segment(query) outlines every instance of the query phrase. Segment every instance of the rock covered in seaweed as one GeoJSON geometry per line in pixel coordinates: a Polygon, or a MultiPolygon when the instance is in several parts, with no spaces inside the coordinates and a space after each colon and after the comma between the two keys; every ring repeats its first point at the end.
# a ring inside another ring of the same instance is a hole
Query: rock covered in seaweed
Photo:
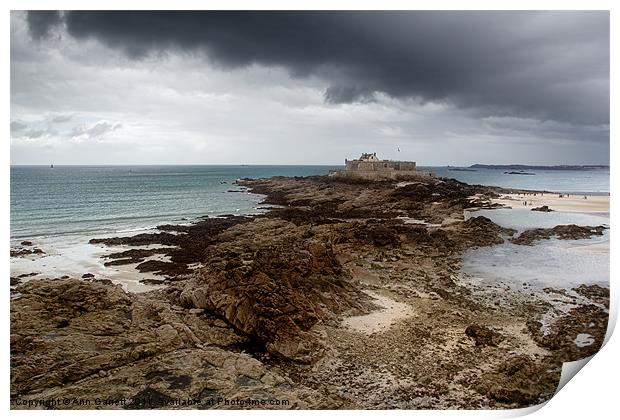
{"type": "Polygon", "coordinates": [[[594,236],[601,236],[607,227],[603,226],[580,226],[573,224],[567,225],[558,225],[552,228],[539,228],[527,230],[522,233],[517,237],[512,239],[512,242],[519,245],[532,245],[534,241],[548,239],[555,237],[561,240],[588,239],[594,236]]]}

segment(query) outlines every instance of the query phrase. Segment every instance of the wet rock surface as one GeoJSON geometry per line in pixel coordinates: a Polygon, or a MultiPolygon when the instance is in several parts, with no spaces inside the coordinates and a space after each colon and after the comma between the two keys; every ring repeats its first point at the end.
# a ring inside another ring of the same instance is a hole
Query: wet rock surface
{"type": "Polygon", "coordinates": [[[478,325],[471,325],[466,328],[465,333],[468,336],[472,338],[477,346],[495,346],[499,345],[504,338],[502,335],[494,331],[487,327],[478,325]]]}
{"type": "Polygon", "coordinates": [[[10,257],[20,257],[38,255],[44,255],[45,253],[42,249],[35,247],[31,249],[25,248],[10,249],[10,257]]]}
{"type": "Polygon", "coordinates": [[[547,239],[556,238],[562,240],[589,239],[593,236],[601,236],[607,227],[603,226],[580,226],[571,224],[569,225],[558,225],[552,228],[540,228],[527,230],[512,240],[513,243],[521,245],[531,245],[536,241],[547,239]]]}
{"type": "Polygon", "coordinates": [[[610,292],[608,288],[598,285],[595,284],[591,285],[581,285],[578,287],[571,289],[575,292],[590,299],[593,302],[604,305],[604,306],[608,306],[610,297],[610,292]]]}
{"type": "Polygon", "coordinates": [[[162,289],[133,295],[110,283],[91,278],[15,281],[11,310],[11,398],[126,398],[131,404],[94,407],[74,406],[59,408],[241,408],[210,403],[214,399],[263,399],[288,402],[264,408],[515,408],[543,402],[552,396],[558,382],[562,362],[594,354],[602,342],[608,315],[608,288],[582,285],[572,291],[592,303],[578,304],[546,326],[540,321],[552,305],[529,296],[520,304],[490,304],[459,281],[460,257],[469,247],[498,245],[516,233],[482,217],[464,220],[463,209],[478,207],[504,191],[439,179],[401,183],[336,180],[325,177],[278,177],[262,180],[243,180],[238,183],[256,193],[266,194],[265,203],[274,206],[265,214],[249,217],[230,216],[203,219],[191,225],[163,225],[155,232],[126,237],[95,239],[92,243],[143,247],[105,255],[104,262],[115,264],[137,263],[140,270],[168,275],[167,280],[154,280],[162,289]],[[389,315],[393,307],[380,302],[395,302],[409,309],[406,316],[370,333],[345,327],[344,318],[378,312],[389,315]],[[172,400],[195,401],[187,404],[170,404],[172,400]]]}
{"type": "Polygon", "coordinates": [[[247,344],[248,339],[220,320],[206,314],[193,314],[187,310],[171,304],[169,296],[175,293],[149,294],[137,298],[124,292],[121,287],[70,279],[33,281],[19,287],[21,298],[11,311],[11,398],[46,399],[71,398],[72,402],[60,408],[182,408],[186,406],[171,405],[174,399],[202,400],[193,408],[208,408],[209,398],[268,398],[288,401],[286,408],[304,408],[315,395],[311,390],[300,387],[292,389],[290,381],[248,354],[237,350],[247,344]],[[113,400],[127,400],[123,405],[94,405],[95,397],[113,400]],[[78,400],[92,400],[93,406],[81,406],[78,400]],[[143,398],[148,395],[161,398],[143,398]]]}
{"type": "Polygon", "coordinates": [[[532,208],[531,211],[546,212],[551,212],[555,211],[553,210],[546,205],[543,205],[543,206],[532,208]]]}

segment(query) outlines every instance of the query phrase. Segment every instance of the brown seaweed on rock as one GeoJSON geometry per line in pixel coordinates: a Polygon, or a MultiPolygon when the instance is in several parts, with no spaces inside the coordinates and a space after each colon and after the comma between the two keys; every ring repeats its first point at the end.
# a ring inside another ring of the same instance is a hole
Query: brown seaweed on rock
{"type": "Polygon", "coordinates": [[[609,228],[602,226],[580,226],[573,224],[567,225],[558,225],[552,228],[539,228],[527,230],[511,241],[514,243],[520,245],[532,245],[534,241],[548,239],[555,237],[561,240],[588,239],[593,236],[599,236],[603,235],[604,230],[609,228]]]}

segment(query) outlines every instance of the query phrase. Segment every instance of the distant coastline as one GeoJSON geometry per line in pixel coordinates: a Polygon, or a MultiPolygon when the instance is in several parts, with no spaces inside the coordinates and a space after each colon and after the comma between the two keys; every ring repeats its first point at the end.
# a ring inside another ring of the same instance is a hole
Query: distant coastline
{"type": "Polygon", "coordinates": [[[524,165],[520,164],[500,165],[479,164],[470,165],[469,168],[478,169],[489,169],[512,170],[586,170],[609,169],[609,165],[553,165],[549,166],[539,165],[524,165]]]}

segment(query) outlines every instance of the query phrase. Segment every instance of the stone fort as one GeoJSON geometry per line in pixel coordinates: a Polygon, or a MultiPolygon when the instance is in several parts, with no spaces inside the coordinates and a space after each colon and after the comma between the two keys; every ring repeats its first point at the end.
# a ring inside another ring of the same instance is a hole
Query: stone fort
{"type": "Polygon", "coordinates": [[[427,171],[419,171],[416,167],[416,162],[408,161],[380,160],[375,153],[363,153],[359,159],[349,160],[345,158],[345,169],[341,171],[334,171],[329,174],[332,176],[358,178],[373,180],[408,178],[433,177],[434,173],[427,171]]]}

